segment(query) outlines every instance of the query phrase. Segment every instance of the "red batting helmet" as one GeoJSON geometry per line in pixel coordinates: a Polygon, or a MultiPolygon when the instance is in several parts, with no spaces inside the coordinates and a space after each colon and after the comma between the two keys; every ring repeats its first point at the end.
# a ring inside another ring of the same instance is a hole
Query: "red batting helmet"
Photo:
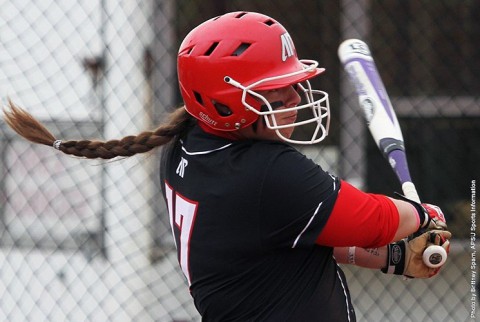
{"type": "Polygon", "coordinates": [[[262,14],[250,12],[232,12],[211,19],[199,25],[188,34],[181,44],[178,55],[178,74],[180,88],[187,112],[214,129],[224,131],[233,131],[250,125],[263,115],[269,128],[274,129],[284,140],[295,143],[316,143],[323,139],[328,133],[329,114],[328,93],[311,89],[309,79],[323,72],[324,68],[317,68],[318,62],[311,60],[299,60],[292,39],[284,27],[274,19],[262,14]],[[304,141],[293,141],[280,135],[274,117],[269,119],[268,115],[276,114],[270,104],[255,91],[281,88],[293,84],[300,84],[299,89],[304,95],[308,103],[286,110],[310,108],[313,112],[313,118],[290,125],[295,126],[316,122],[317,126],[311,139],[304,141]],[[314,95],[321,95],[320,99],[314,100],[314,95]],[[265,105],[267,110],[261,110],[260,105],[265,105]],[[322,120],[326,120],[326,125],[322,124],[322,120]]]}

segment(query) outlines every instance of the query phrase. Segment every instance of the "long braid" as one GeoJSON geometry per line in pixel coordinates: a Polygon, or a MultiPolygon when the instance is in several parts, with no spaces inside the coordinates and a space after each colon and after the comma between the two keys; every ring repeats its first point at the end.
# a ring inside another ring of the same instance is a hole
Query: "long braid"
{"type": "Polygon", "coordinates": [[[126,157],[132,156],[139,153],[143,153],[166,144],[171,141],[174,137],[185,131],[191,124],[193,119],[186,111],[184,107],[180,107],[170,114],[168,121],[160,126],[154,131],[146,131],[134,136],[127,136],[119,140],[100,141],[96,140],[77,140],[61,141],[56,139],[50,131],[30,114],[10,101],[8,101],[9,111],[3,109],[6,123],[16,132],[21,136],[34,143],[41,144],[56,148],[66,154],[93,159],[97,158],[110,159],[121,156],[126,157]]]}

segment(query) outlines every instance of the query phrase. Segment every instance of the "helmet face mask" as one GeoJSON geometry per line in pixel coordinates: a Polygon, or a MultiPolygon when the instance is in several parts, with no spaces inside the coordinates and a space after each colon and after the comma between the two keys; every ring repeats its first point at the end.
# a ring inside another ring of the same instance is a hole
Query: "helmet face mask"
{"type": "Polygon", "coordinates": [[[180,46],[178,58],[178,72],[180,88],[186,109],[190,114],[213,129],[221,131],[232,131],[247,127],[257,121],[259,117],[263,117],[268,128],[274,130],[283,141],[299,144],[313,144],[322,141],[328,133],[329,119],[328,93],[312,89],[308,80],[323,72],[315,60],[298,60],[293,42],[284,27],[270,17],[258,13],[242,12],[234,12],[208,20],[190,32],[180,46]],[[259,92],[286,87],[298,83],[298,88],[306,103],[290,108],[275,109],[259,92]],[[304,140],[294,140],[281,134],[280,129],[310,124],[317,122],[311,138],[304,140]],[[278,125],[276,117],[280,113],[310,109],[312,118],[286,125],[278,125]]]}
{"type": "MultiPolygon", "coordinates": [[[[299,72],[295,72],[291,74],[281,75],[261,80],[247,86],[244,86],[227,76],[224,81],[242,90],[242,97],[241,102],[248,110],[264,118],[266,126],[270,129],[275,131],[277,135],[284,141],[295,144],[314,144],[323,140],[328,135],[330,116],[328,93],[318,90],[313,90],[308,80],[295,84],[298,92],[306,103],[292,107],[278,109],[277,107],[272,107],[271,103],[264,96],[260,94],[258,88],[265,90],[262,88],[275,89],[265,85],[269,82],[283,78],[288,78],[299,72]],[[292,128],[316,122],[316,126],[310,138],[303,140],[295,140],[283,135],[280,130],[287,128],[292,128]],[[278,124],[276,116],[286,113],[291,113],[293,110],[299,112],[303,110],[310,110],[310,117],[304,120],[296,121],[289,124],[278,124]],[[260,110],[246,101],[249,94],[263,103],[260,110]]],[[[315,69],[318,63],[310,60],[302,60],[301,62],[310,64],[306,68],[315,69]]]]}

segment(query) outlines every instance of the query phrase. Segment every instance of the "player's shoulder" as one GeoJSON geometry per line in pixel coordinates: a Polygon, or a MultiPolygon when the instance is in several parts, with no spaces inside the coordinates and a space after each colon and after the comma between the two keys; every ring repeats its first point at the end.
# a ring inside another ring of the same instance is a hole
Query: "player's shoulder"
{"type": "Polygon", "coordinates": [[[280,141],[258,140],[250,140],[248,141],[239,141],[238,144],[239,147],[243,146],[246,148],[250,149],[253,153],[257,153],[266,156],[281,154],[288,153],[294,153],[296,154],[300,152],[288,144],[284,142],[280,141]]]}
{"type": "Polygon", "coordinates": [[[311,167],[315,167],[318,165],[315,163],[304,154],[292,146],[286,143],[279,141],[263,141],[258,143],[253,146],[252,153],[260,154],[264,155],[265,158],[269,159],[280,166],[283,164],[291,167],[296,164],[297,166],[302,165],[311,167]]]}
{"type": "Polygon", "coordinates": [[[249,146],[245,155],[250,160],[249,164],[257,168],[262,168],[265,172],[265,184],[270,183],[270,185],[279,187],[283,184],[292,187],[303,187],[318,183],[324,183],[329,186],[332,182],[332,175],[327,172],[318,164],[299,151],[294,147],[288,144],[282,142],[268,141],[259,141],[249,146]]]}
{"type": "Polygon", "coordinates": [[[265,183],[269,182],[273,186],[280,187],[284,185],[302,192],[305,187],[309,187],[321,185],[323,190],[329,190],[334,186],[337,191],[340,183],[338,178],[325,170],[318,164],[292,146],[282,142],[268,141],[259,142],[250,148],[250,152],[256,155],[257,162],[262,162],[265,166],[267,172],[265,183]]]}
{"type": "Polygon", "coordinates": [[[310,160],[306,158],[306,156],[290,145],[280,141],[272,141],[260,140],[258,141],[239,141],[232,146],[232,153],[240,155],[253,160],[257,163],[260,163],[266,165],[277,165],[281,167],[282,165],[290,165],[304,163],[304,162],[313,167],[314,163],[310,160]]]}

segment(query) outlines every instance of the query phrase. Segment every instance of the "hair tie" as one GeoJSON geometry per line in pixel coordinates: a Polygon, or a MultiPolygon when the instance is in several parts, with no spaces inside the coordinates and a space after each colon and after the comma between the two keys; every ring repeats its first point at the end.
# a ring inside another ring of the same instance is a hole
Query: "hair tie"
{"type": "Polygon", "coordinates": [[[61,140],[55,140],[53,144],[53,147],[58,150],[60,150],[60,146],[62,142],[61,140]]]}

